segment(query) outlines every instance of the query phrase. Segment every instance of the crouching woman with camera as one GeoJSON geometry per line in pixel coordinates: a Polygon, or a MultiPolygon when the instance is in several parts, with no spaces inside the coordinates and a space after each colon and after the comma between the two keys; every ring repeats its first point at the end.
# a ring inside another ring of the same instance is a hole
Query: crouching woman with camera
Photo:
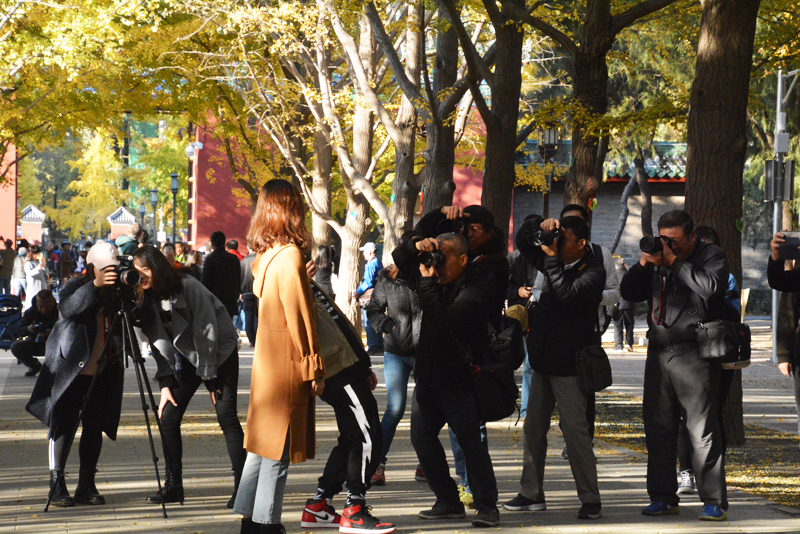
{"type": "Polygon", "coordinates": [[[98,505],[106,503],[95,487],[95,473],[102,446],[102,432],[115,441],[120,416],[123,386],[123,362],[111,358],[121,344],[116,332],[110,332],[114,310],[110,309],[109,289],[118,278],[113,266],[118,265],[115,246],[101,241],[89,251],[86,261],[90,264],[84,277],[70,279],[60,293],[59,317],[46,343],[44,362],[26,409],[34,416],[48,426],[51,504],[58,507],[69,507],[77,503],[98,505]],[[80,462],[79,481],[73,500],[66,487],[64,470],[79,418],[83,426],[79,449],[80,462]],[[99,375],[85,406],[84,401],[95,373],[99,375]],[[107,336],[112,336],[111,342],[106,346],[107,336]]]}
{"type": "Polygon", "coordinates": [[[227,309],[200,282],[182,270],[174,269],[164,255],[152,246],[143,246],[133,253],[133,264],[141,276],[141,288],[145,291],[140,322],[143,332],[149,341],[158,367],[156,375],[161,391],[158,413],[162,426],[164,452],[167,463],[166,479],[162,491],[149,496],[146,501],[154,505],[163,502],[183,502],[181,421],[190,401],[200,385],[205,384],[216,412],[218,422],[223,432],[235,480],[234,494],[227,506],[232,507],[246,455],[243,446],[243,432],[237,414],[237,396],[239,361],[237,346],[238,336],[227,309]]]}

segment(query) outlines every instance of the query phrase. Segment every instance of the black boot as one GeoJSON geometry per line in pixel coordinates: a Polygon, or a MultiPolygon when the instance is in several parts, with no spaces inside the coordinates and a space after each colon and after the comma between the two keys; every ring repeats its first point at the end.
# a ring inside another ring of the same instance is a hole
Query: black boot
{"type": "Polygon", "coordinates": [[[162,487],[162,492],[155,492],[146,498],[146,502],[152,504],[162,504],[162,493],[163,491],[163,503],[173,503],[178,502],[183,504],[184,498],[184,491],[182,483],[182,465],[174,468],[167,468],[164,482],[162,487]]]}
{"type": "Polygon", "coordinates": [[[70,507],[74,506],[74,501],[67,489],[63,471],[57,470],[50,470],[51,505],[58,507],[70,507]]]}
{"type": "Polygon", "coordinates": [[[234,490],[232,495],[227,504],[227,508],[232,509],[234,506],[236,498],[239,485],[241,480],[242,472],[240,471],[238,472],[234,471],[234,490]]]}
{"type": "Polygon", "coordinates": [[[282,524],[278,523],[279,524],[260,524],[260,534],[286,534],[285,528],[282,524]]]}
{"type": "Polygon", "coordinates": [[[254,523],[251,518],[244,518],[243,516],[241,524],[240,534],[260,534],[261,531],[259,523],[254,523]]]}
{"type": "Polygon", "coordinates": [[[74,496],[74,501],[81,504],[100,505],[106,504],[103,496],[99,494],[95,484],[95,477],[96,469],[81,469],[79,472],[79,481],[74,496]]]}

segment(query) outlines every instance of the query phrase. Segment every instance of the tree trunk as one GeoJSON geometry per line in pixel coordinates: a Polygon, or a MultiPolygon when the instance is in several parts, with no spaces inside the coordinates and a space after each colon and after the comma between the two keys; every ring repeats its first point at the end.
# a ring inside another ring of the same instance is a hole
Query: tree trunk
{"type": "Polygon", "coordinates": [[[608,251],[612,254],[615,252],[625,228],[629,211],[628,204],[628,200],[633,190],[634,185],[637,183],[632,177],[625,187],[621,196],[619,225],[608,251]]]}
{"type": "MultiPolygon", "coordinates": [[[[351,188],[348,194],[348,202],[344,234],[342,238],[342,253],[339,272],[339,286],[344,295],[337,295],[337,303],[345,313],[350,321],[359,328],[361,324],[361,314],[356,300],[351,300],[349,297],[359,284],[362,270],[360,248],[365,243],[368,230],[367,223],[370,208],[368,202],[362,193],[355,194],[351,188]]],[[[359,99],[353,118],[353,135],[352,162],[356,172],[366,175],[371,162],[373,150],[374,115],[371,108],[363,99],[359,99]]],[[[359,55],[370,80],[374,80],[374,42],[370,25],[367,18],[363,15],[360,25],[359,55]]]]}
{"type": "MultiPolygon", "coordinates": [[[[443,121],[441,114],[437,113],[435,119],[426,124],[427,148],[425,153],[426,167],[422,177],[422,187],[423,195],[422,210],[423,214],[440,206],[452,204],[455,185],[453,178],[453,168],[455,164],[455,149],[454,134],[455,128],[451,121],[443,121]]],[[[444,90],[454,85],[457,79],[458,63],[458,37],[456,31],[451,25],[444,31],[440,28],[437,34],[437,48],[433,68],[432,88],[435,95],[444,90]]]]}
{"type": "MultiPolygon", "coordinates": [[[[607,142],[602,142],[601,138],[586,133],[586,124],[580,121],[575,121],[572,133],[572,153],[571,178],[567,184],[565,199],[565,204],[575,203],[588,208],[589,202],[595,195],[602,182],[602,166],[608,150],[607,142]]],[[[573,97],[592,114],[604,115],[608,108],[607,86],[608,82],[608,70],[606,62],[607,49],[579,52],[574,56],[573,77],[574,81],[573,97]]]]}
{"type": "MultiPolygon", "coordinates": [[[[747,105],[755,29],[760,0],[700,0],[703,9],[695,75],[691,92],[687,134],[686,209],[692,216],[696,225],[710,224],[716,229],[728,259],[730,270],[741,284],[741,237],[735,223],[742,218],[742,184],[747,145],[747,105]]],[[[743,423],[740,406],[733,406],[732,414],[740,416],[725,427],[729,444],[740,444],[744,442],[743,423]]],[[[732,387],[729,403],[741,403],[741,384],[738,388],[732,387]]]]}
{"type": "MultiPolygon", "coordinates": [[[[414,106],[404,95],[395,121],[401,131],[401,140],[395,143],[395,177],[392,185],[393,197],[389,212],[389,219],[394,223],[393,227],[387,224],[384,234],[383,265],[393,262],[390,254],[399,243],[399,239],[403,232],[413,228],[414,210],[420,189],[419,177],[415,172],[415,144],[417,115],[414,106]]],[[[423,34],[419,29],[419,19],[422,10],[412,4],[409,8],[407,27],[408,36],[405,44],[406,72],[409,79],[417,81],[420,77],[419,60],[422,43],[423,34]]]]}
{"type": "Polygon", "coordinates": [[[643,236],[654,236],[652,221],[652,196],[648,176],[644,164],[643,150],[639,149],[639,155],[634,159],[635,173],[636,179],[642,199],[641,218],[641,228],[643,236]]]}
{"type": "MultiPolygon", "coordinates": [[[[515,157],[517,146],[517,131],[522,74],[522,48],[524,36],[519,25],[506,18],[503,23],[493,20],[497,52],[491,88],[491,124],[487,124],[486,154],[481,203],[494,214],[495,224],[506,237],[508,233],[515,179],[515,157]]],[[[525,0],[516,0],[517,6],[525,8],[525,0]]],[[[479,95],[473,94],[474,98],[478,99],[479,95]]]]}
{"type": "MultiPolygon", "coordinates": [[[[330,214],[331,203],[330,180],[332,165],[332,149],[325,139],[324,135],[319,131],[314,134],[314,172],[312,184],[312,195],[318,205],[325,213],[330,214]]],[[[327,222],[316,216],[312,216],[312,239],[314,248],[320,245],[330,246],[330,228],[327,222]]]]}

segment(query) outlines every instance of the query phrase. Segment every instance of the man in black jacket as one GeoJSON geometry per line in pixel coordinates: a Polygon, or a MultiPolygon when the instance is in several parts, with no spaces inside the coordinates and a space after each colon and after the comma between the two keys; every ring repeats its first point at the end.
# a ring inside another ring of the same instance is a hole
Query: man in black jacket
{"type": "Polygon", "coordinates": [[[28,338],[14,342],[10,348],[13,355],[23,364],[29,368],[24,376],[34,376],[42,369],[42,364],[35,356],[45,356],[45,342],[58,318],[58,306],[53,294],[48,290],[41,290],[33,299],[32,305],[23,315],[19,327],[28,333],[28,338]]]}
{"type": "Polygon", "coordinates": [[[214,250],[204,258],[201,279],[202,284],[223,304],[233,319],[238,313],[238,302],[241,291],[240,279],[241,279],[240,261],[235,255],[228,253],[225,249],[225,233],[216,230],[209,238],[214,250]]]}
{"type": "Polygon", "coordinates": [[[499,524],[499,513],[496,506],[497,487],[489,452],[481,442],[479,413],[469,363],[480,364],[489,351],[488,323],[492,307],[493,284],[488,283],[482,270],[468,261],[466,240],[461,235],[450,233],[433,238],[415,238],[393,251],[394,260],[406,279],[415,281],[422,313],[420,339],[414,373],[416,384],[412,402],[411,439],[428,483],[437,499],[432,509],[420,512],[421,519],[465,518],[464,506],[460,500],[457,487],[450,475],[444,451],[438,436],[445,423],[453,430],[464,453],[477,513],[472,523],[476,526],[495,526],[499,524]],[[442,252],[443,260],[429,267],[418,261],[419,252],[430,252],[436,250],[442,252]]]}
{"type": "Polygon", "coordinates": [[[724,456],[719,435],[718,410],[720,367],[717,363],[702,360],[699,354],[696,331],[698,322],[726,317],[724,297],[728,284],[728,267],[724,252],[719,247],[703,243],[696,239],[692,218],[684,210],[666,212],[657,222],[664,250],[652,254],[642,253],[641,259],[627,271],[621,284],[622,298],[635,302],[648,300],[648,348],[644,380],[643,417],[648,453],[647,488],[651,503],[641,511],[645,515],[662,515],[679,513],[678,481],[676,477],[677,439],[681,408],[685,409],[686,424],[693,446],[692,463],[699,495],[705,505],[698,519],[719,521],[726,520],[727,499],[724,469],[724,456]]]}
{"type": "Polygon", "coordinates": [[[552,411],[557,403],[562,432],[569,451],[569,461],[582,505],[577,519],[599,519],[601,506],[596,466],[589,426],[585,413],[588,401],[587,394],[580,388],[577,377],[576,354],[583,348],[600,343],[597,312],[606,278],[601,258],[596,258],[588,244],[588,225],[580,217],[566,217],[560,220],[535,218],[522,225],[515,240],[522,253],[535,263],[544,280],[542,294],[529,319],[530,331],[527,340],[529,359],[534,372],[531,379],[527,414],[524,425],[525,441],[520,493],[503,506],[510,510],[538,511],[546,509],[543,484],[548,432],[552,411]],[[539,246],[532,245],[529,236],[540,227],[548,232],[560,227],[561,237],[539,246]]]}

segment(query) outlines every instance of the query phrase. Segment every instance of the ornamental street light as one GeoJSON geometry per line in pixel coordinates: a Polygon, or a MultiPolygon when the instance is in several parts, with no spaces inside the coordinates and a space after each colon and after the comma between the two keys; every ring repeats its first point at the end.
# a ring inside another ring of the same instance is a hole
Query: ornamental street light
{"type": "MultiPolygon", "coordinates": [[[[539,129],[539,133],[537,146],[544,163],[544,168],[557,152],[559,139],[559,133],[557,128],[548,127],[539,129]]],[[[549,192],[552,184],[554,172],[551,171],[547,176],[547,189],[543,194],[543,202],[542,215],[546,220],[549,216],[549,192]]]]}
{"type": "Polygon", "coordinates": [[[176,195],[179,188],[178,173],[174,171],[171,175],[171,184],[170,186],[173,197],[172,223],[173,227],[172,232],[172,242],[175,243],[176,241],[176,195]]]}
{"type": "Polygon", "coordinates": [[[151,203],[153,211],[153,231],[152,236],[155,241],[157,234],[157,229],[156,225],[157,223],[156,211],[156,207],[158,203],[158,189],[154,188],[150,190],[151,196],[151,203]]]}

